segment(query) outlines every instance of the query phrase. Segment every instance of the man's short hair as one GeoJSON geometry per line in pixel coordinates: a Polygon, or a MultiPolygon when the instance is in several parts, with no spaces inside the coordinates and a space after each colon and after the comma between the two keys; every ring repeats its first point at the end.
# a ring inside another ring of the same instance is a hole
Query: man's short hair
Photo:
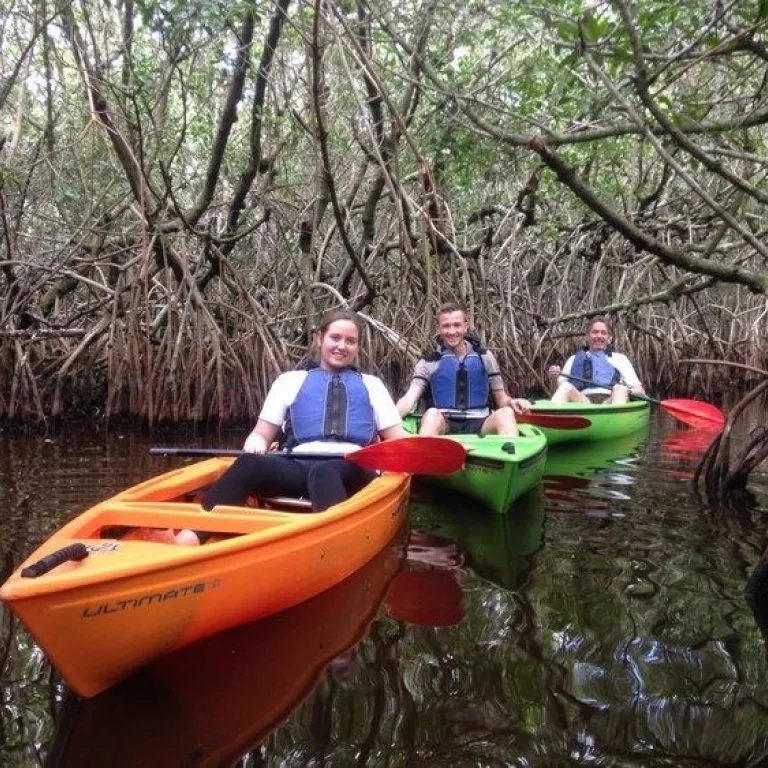
{"type": "Polygon", "coordinates": [[[452,301],[448,301],[441,305],[437,312],[437,316],[439,319],[442,315],[457,312],[462,312],[466,316],[467,314],[465,309],[460,305],[456,302],[452,301]]]}
{"type": "Polygon", "coordinates": [[[608,319],[604,316],[597,316],[592,318],[588,326],[588,331],[591,330],[594,325],[599,322],[605,325],[609,334],[613,336],[613,330],[611,324],[608,319]]]}

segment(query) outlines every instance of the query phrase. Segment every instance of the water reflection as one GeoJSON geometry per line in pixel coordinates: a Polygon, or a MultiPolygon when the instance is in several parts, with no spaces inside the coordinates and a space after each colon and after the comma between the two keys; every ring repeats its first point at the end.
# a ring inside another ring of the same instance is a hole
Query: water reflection
{"type": "Polygon", "coordinates": [[[361,640],[403,558],[402,536],[351,578],[319,596],[285,612],[256,623],[224,632],[157,660],[146,669],[94,699],[83,701],[69,699],[47,763],[50,767],[101,765],[128,766],[228,766],[260,744],[314,688],[330,661],[334,675],[343,678],[354,657],[350,647],[361,640]]]}
{"type": "Polygon", "coordinates": [[[569,445],[554,446],[549,449],[543,482],[550,511],[577,512],[591,514],[599,516],[608,512],[616,501],[625,501],[631,498],[631,488],[636,482],[637,464],[645,449],[648,434],[646,429],[627,436],[581,445],[575,450],[569,445]]]}
{"type": "Polygon", "coordinates": [[[693,479],[696,467],[701,460],[705,452],[719,432],[706,429],[695,429],[687,428],[681,425],[676,425],[677,427],[666,434],[661,443],[661,463],[666,473],[684,480],[689,480],[693,479]]]}
{"type": "Polygon", "coordinates": [[[542,546],[544,518],[544,504],[543,487],[539,485],[518,499],[507,513],[500,514],[462,500],[443,501],[419,499],[413,500],[410,508],[412,527],[453,542],[455,547],[464,554],[465,563],[474,573],[510,590],[516,590],[523,580],[532,555],[542,546]]]}
{"type": "MultiPolygon", "coordinates": [[[[164,676],[154,667],[129,683],[136,688],[91,711],[68,704],[63,712],[75,715],[68,730],[59,712],[60,687],[52,683],[46,661],[17,626],[9,636],[9,617],[3,608],[0,765],[34,766],[51,747],[51,720],[58,719],[57,760],[83,755],[84,765],[109,765],[134,748],[168,766],[193,765],[211,755],[209,765],[232,763],[247,752],[241,765],[507,765],[562,766],[582,763],[629,766],[759,765],[768,751],[768,664],[765,641],[744,596],[745,583],[763,548],[766,502],[739,515],[722,515],[702,505],[681,473],[692,472],[697,460],[694,432],[676,429],[669,418],[655,418],[648,435],[565,453],[553,448],[544,485],[500,516],[456,498],[414,497],[409,560],[363,639],[340,641],[355,604],[365,614],[387,584],[323,610],[285,637],[278,626],[267,637],[222,647],[203,657],[181,657],[164,676]],[[310,663],[296,663],[291,647],[310,663]],[[430,615],[431,606],[444,597],[444,605],[430,615]],[[220,690],[208,671],[225,683],[220,690]]],[[[36,437],[0,438],[0,549],[14,562],[52,527],[89,504],[166,467],[145,455],[151,438],[137,434],[110,437],[84,434],[43,446],[36,437]]],[[[759,499],[768,500],[768,477],[756,473],[749,485],[759,499]]],[[[202,444],[233,444],[234,440],[201,437],[202,444]]]]}
{"type": "Polygon", "coordinates": [[[387,596],[386,603],[390,616],[416,626],[431,627],[450,627],[460,623],[464,615],[463,592],[460,583],[464,559],[454,542],[415,529],[410,535],[405,566],[394,578],[387,596]]]}

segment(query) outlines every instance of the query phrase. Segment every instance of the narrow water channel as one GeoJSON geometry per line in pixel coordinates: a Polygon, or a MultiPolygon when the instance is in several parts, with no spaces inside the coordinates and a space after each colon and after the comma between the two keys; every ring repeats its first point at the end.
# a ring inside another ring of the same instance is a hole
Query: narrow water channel
{"type": "MultiPolygon", "coordinates": [[[[649,432],[583,449],[551,448],[544,482],[501,516],[416,486],[411,502],[409,530],[363,570],[337,588],[276,617],[216,636],[170,656],[97,698],[83,703],[70,696],[43,656],[2,607],[0,766],[206,766],[243,765],[518,766],[601,765],[640,766],[761,765],[768,754],[767,646],[743,597],[744,583],[761,550],[768,525],[768,474],[752,475],[758,505],[745,511],[714,512],[692,492],[689,479],[708,438],[656,413],[649,432]]],[[[150,444],[239,445],[243,433],[150,435],[140,430],[105,430],[87,426],[48,436],[0,433],[0,561],[4,575],[57,526],[92,503],[172,466],[171,460],[148,456],[150,444]]]]}

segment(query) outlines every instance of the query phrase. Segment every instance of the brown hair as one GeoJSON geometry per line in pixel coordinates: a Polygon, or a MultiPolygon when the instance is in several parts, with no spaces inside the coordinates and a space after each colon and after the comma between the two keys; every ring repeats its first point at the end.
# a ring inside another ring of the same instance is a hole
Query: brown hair
{"type": "Polygon", "coordinates": [[[325,334],[331,324],[339,320],[349,321],[355,324],[358,330],[358,335],[362,336],[364,328],[362,318],[356,313],[350,310],[342,308],[327,311],[322,315],[319,326],[318,332],[321,336],[325,334]]]}
{"type": "Polygon", "coordinates": [[[449,301],[440,306],[437,313],[438,320],[442,315],[457,312],[462,312],[466,318],[467,314],[465,309],[455,301],[449,301]]]}
{"type": "Polygon", "coordinates": [[[599,322],[602,323],[606,326],[608,332],[612,337],[613,331],[611,324],[607,318],[603,316],[598,316],[593,318],[590,322],[588,326],[588,331],[591,330],[594,325],[599,322]]]}

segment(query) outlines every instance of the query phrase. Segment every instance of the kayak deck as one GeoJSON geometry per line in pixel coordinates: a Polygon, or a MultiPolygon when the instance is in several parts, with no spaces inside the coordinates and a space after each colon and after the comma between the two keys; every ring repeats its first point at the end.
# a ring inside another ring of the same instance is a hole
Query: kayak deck
{"type": "Polygon", "coordinates": [[[516,500],[539,482],[545,470],[547,448],[546,439],[538,427],[523,424],[519,427],[520,435],[515,437],[494,435],[448,435],[467,449],[467,460],[463,469],[449,475],[431,478],[433,483],[462,493],[481,502],[498,513],[506,512],[516,500]]]}

